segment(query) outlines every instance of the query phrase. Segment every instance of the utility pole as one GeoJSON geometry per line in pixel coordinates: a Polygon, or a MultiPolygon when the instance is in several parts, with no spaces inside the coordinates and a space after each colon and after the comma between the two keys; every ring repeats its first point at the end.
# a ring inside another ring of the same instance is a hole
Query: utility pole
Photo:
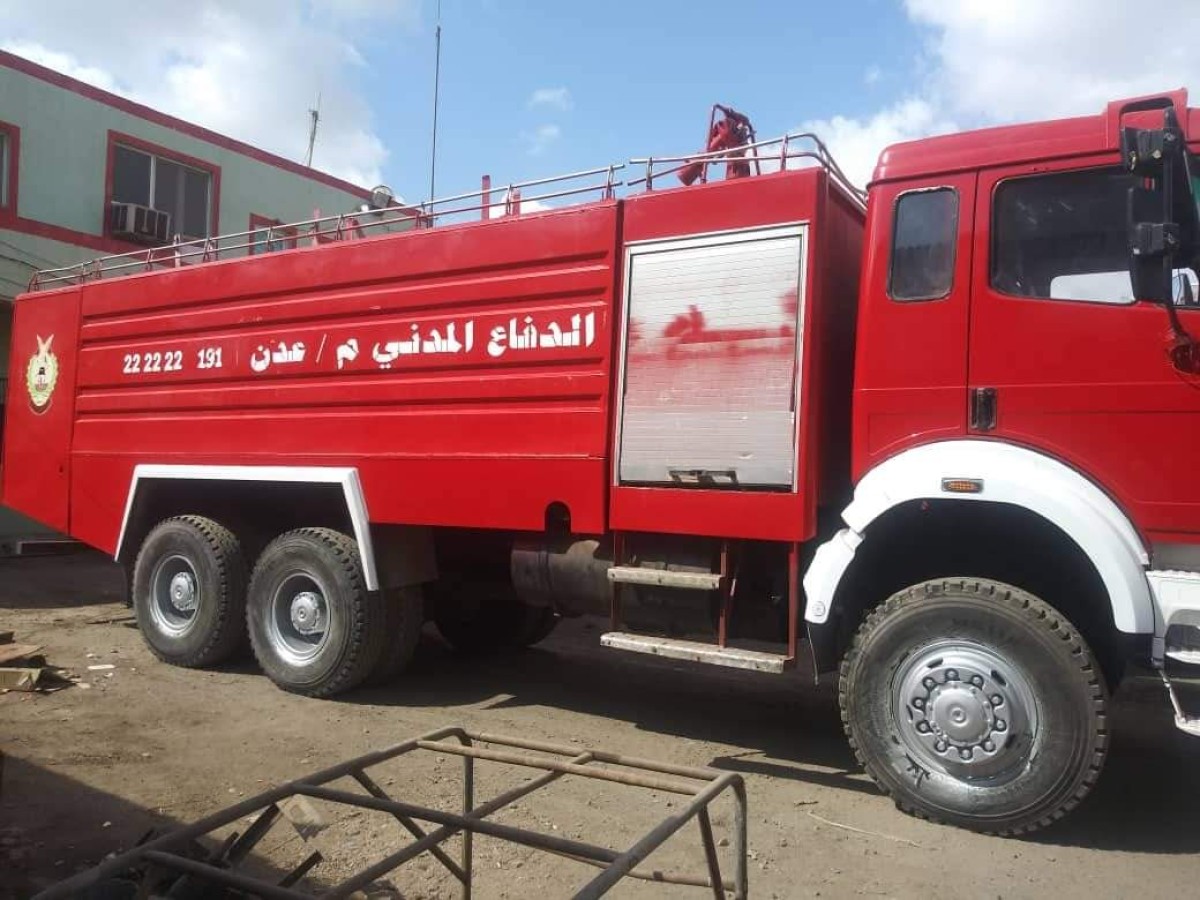
{"type": "Polygon", "coordinates": [[[311,168],[312,164],[320,114],[321,94],[318,93],[316,107],[309,110],[310,118],[311,118],[307,151],[305,162],[306,167],[311,168]]]}
{"type": "Polygon", "coordinates": [[[435,72],[433,101],[432,140],[430,170],[430,188],[429,195],[431,203],[435,197],[437,136],[438,106],[440,73],[441,19],[441,0],[438,0],[436,29],[435,30],[435,72]]]}

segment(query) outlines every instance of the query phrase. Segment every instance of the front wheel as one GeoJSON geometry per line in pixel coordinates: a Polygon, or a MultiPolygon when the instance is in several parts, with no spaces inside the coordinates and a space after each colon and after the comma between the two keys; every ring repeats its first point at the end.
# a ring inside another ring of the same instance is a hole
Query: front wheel
{"type": "Polygon", "coordinates": [[[1059,612],[1035,596],[1010,586],[989,580],[943,579],[918,584],[897,594],[868,614],[841,666],[839,695],[844,726],[861,765],[901,809],[933,820],[989,833],[1014,834],[1032,832],[1062,817],[1085,797],[1099,776],[1107,752],[1106,689],[1101,672],[1081,635],[1059,612]]]}

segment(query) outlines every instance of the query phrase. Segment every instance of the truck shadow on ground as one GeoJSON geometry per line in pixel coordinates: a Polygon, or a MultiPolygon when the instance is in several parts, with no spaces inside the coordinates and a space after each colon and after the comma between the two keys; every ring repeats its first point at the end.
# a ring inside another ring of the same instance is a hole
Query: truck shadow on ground
{"type": "Polygon", "coordinates": [[[44,556],[0,558],[0,609],[61,609],[103,605],[117,602],[124,603],[127,591],[123,570],[108,557],[96,551],[80,547],[44,556]]]}
{"type": "Polygon", "coordinates": [[[1200,772],[1195,763],[1200,742],[1174,729],[1171,711],[1158,678],[1128,678],[1112,701],[1111,744],[1106,766],[1094,791],[1079,807],[1059,823],[1029,837],[1029,841],[1046,845],[1079,846],[1095,849],[1168,854],[1200,853],[1200,772]]]}
{"type": "MultiPolygon", "coordinates": [[[[785,676],[771,676],[683,664],[597,649],[596,634],[573,624],[540,647],[518,654],[464,660],[432,637],[424,640],[412,669],[393,685],[356,691],[345,702],[385,706],[438,707],[485,704],[488,710],[543,706],[629,722],[648,733],[753,748],[716,756],[708,764],[723,770],[875,795],[877,790],[858,766],[843,736],[832,680],[815,687],[806,663],[785,676]]],[[[1126,683],[1112,703],[1112,743],[1105,769],[1094,793],[1066,819],[1023,840],[1045,845],[1169,854],[1200,853],[1200,770],[1194,766],[1195,740],[1176,731],[1160,686],[1141,678],[1126,683]]]]}
{"type": "Polygon", "coordinates": [[[393,685],[356,691],[346,697],[346,702],[411,707],[449,707],[484,704],[492,711],[543,706],[632,723],[645,732],[673,738],[728,744],[734,749],[707,762],[715,768],[750,775],[783,777],[806,783],[874,794],[876,790],[857,767],[843,736],[831,683],[815,687],[807,662],[786,675],[776,676],[694,665],[598,648],[596,630],[570,622],[543,645],[520,653],[468,658],[456,654],[431,635],[424,639],[412,668],[393,685]]]}

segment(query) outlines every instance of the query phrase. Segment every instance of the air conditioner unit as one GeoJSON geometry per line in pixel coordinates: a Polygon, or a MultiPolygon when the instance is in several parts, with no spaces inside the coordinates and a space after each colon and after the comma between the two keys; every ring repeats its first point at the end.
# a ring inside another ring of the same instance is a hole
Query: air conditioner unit
{"type": "Polygon", "coordinates": [[[170,213],[131,203],[112,203],[110,210],[110,231],[114,237],[141,243],[154,244],[167,244],[170,239],[170,213]]]}

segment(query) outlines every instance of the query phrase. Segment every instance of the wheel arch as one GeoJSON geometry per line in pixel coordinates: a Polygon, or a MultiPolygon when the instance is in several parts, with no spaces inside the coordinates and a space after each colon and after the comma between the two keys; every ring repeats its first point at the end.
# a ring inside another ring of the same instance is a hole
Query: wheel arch
{"type": "MultiPolygon", "coordinates": [[[[1145,571],[1149,558],[1141,539],[1127,516],[1109,496],[1079,472],[1050,457],[1022,447],[994,441],[946,441],[919,447],[887,460],[863,477],[842,517],[847,526],[819,547],[804,579],[807,621],[811,632],[825,632],[825,638],[813,642],[826,656],[831,650],[827,622],[856,601],[847,598],[860,566],[879,561],[872,547],[896,538],[896,529],[910,530],[909,551],[933,557],[945,549],[921,539],[919,514],[932,512],[960,528],[974,529],[967,537],[993,536],[989,552],[1011,559],[1027,552],[1056,560],[1056,565],[1083,570],[1081,560],[1092,573],[1094,600],[1105,605],[1112,630],[1133,635],[1154,633],[1154,609],[1145,571]],[[942,488],[945,478],[978,482],[978,493],[952,493],[942,488]]],[[[1003,565],[998,572],[934,571],[929,576],[986,575],[1004,580],[1003,565]]],[[[887,598],[870,597],[863,609],[887,598]]],[[[942,530],[941,537],[955,537],[961,532],[942,530]]]]}
{"type": "Polygon", "coordinates": [[[243,535],[260,535],[258,542],[264,544],[276,534],[301,525],[324,525],[351,534],[358,544],[367,590],[379,590],[381,582],[367,505],[357,470],[352,467],[232,466],[138,464],[132,473],[115,554],[117,561],[128,564],[136,554],[141,540],[158,520],[183,512],[198,513],[223,522],[233,522],[243,535]]]}

